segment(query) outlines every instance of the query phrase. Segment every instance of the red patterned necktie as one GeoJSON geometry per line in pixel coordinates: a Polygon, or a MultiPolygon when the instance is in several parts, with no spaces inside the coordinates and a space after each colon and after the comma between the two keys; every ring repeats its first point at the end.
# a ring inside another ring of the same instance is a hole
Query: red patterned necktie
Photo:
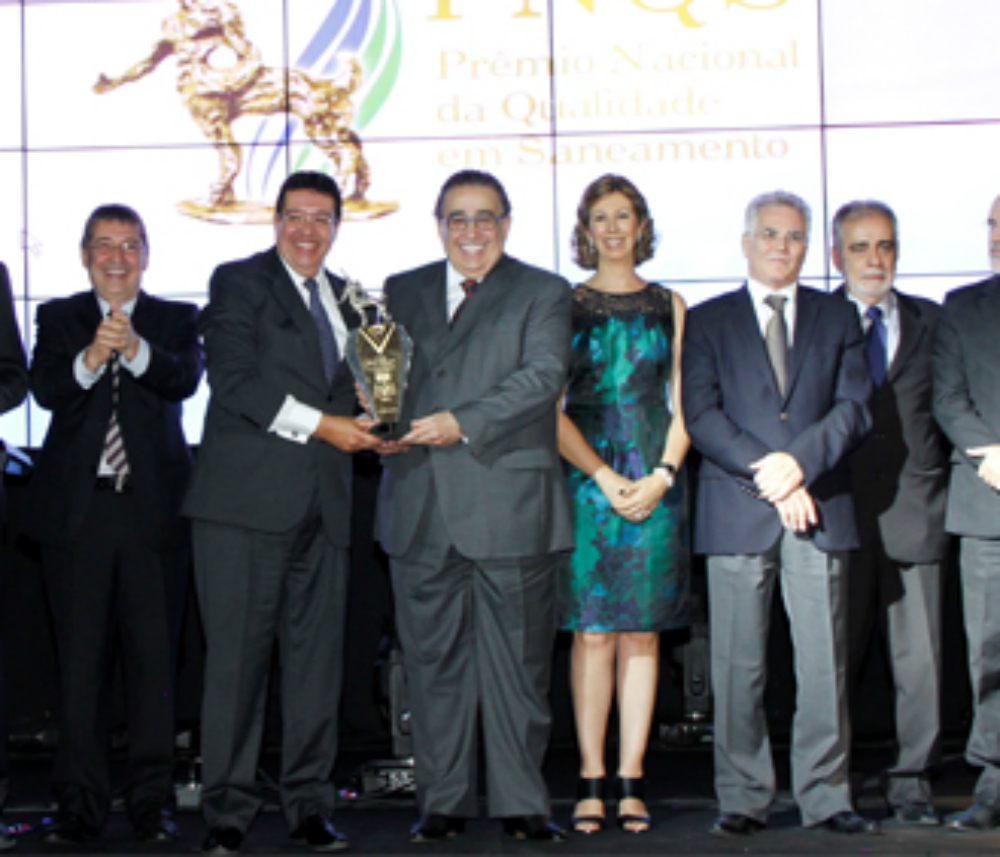
{"type": "Polygon", "coordinates": [[[473,278],[469,278],[461,282],[461,284],[465,297],[457,307],[451,318],[450,325],[453,327],[468,302],[474,295],[478,286],[478,281],[473,278]]]}

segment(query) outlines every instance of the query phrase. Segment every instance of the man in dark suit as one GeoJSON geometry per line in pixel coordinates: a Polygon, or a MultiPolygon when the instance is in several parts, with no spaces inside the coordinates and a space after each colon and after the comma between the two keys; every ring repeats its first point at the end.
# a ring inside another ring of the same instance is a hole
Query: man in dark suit
{"type": "Polygon", "coordinates": [[[447,259],[388,279],[385,290],[392,316],[408,330],[415,344],[403,418],[413,426],[401,440],[405,451],[385,459],[378,518],[380,541],[391,558],[398,624],[411,703],[418,798],[423,817],[410,834],[415,841],[439,839],[461,832],[465,818],[477,815],[477,734],[481,714],[489,814],[502,819],[508,835],[559,842],[566,835],[551,823],[548,792],[540,771],[550,729],[549,690],[551,647],[555,631],[555,575],[572,543],[570,513],[556,441],[556,407],[564,385],[569,355],[571,293],[565,280],[504,255],[511,206],[502,185],[490,174],[465,170],[446,180],[434,211],[447,259]]]}
{"type": "Polygon", "coordinates": [[[348,842],[330,821],[336,798],[331,776],[336,755],[351,511],[352,451],[377,448],[379,441],[367,431],[372,422],[353,418],[357,404],[353,381],[343,356],[348,329],[361,322],[348,305],[339,303],[345,283],[322,268],[340,225],[341,197],[335,182],[323,173],[303,172],[289,176],[278,195],[274,221],[276,246],[249,258],[220,266],[211,277],[210,300],[201,317],[211,391],[203,439],[184,512],[194,520],[195,575],[207,646],[202,724],[203,812],[210,830],[202,852],[222,855],[238,851],[265,797],[256,777],[274,643],[280,654],[283,727],[280,797],[292,839],[321,852],[345,848],[348,842]]]}
{"type": "Polygon", "coordinates": [[[905,825],[935,825],[941,822],[933,806],[930,773],[940,759],[941,614],[942,562],[949,546],[944,524],[948,471],[948,444],[933,417],[931,353],[941,308],[931,301],[902,294],[893,288],[898,250],[897,224],[893,210],[879,201],[856,201],[840,207],[833,220],[833,261],[846,280],[840,292],[857,310],[866,338],[866,351],[875,389],[869,403],[874,427],[849,460],[860,543],[859,549],[851,552],[848,567],[849,687],[855,698],[877,628],[886,635],[887,653],[896,692],[897,759],[883,775],[883,787],[895,821],[905,825]]]}
{"type": "Polygon", "coordinates": [[[975,716],[966,749],[967,761],[983,769],[977,782],[972,806],[946,819],[948,828],[960,831],[981,831],[1000,827],[1000,647],[1000,522],[1000,392],[997,381],[1000,365],[998,326],[1000,319],[1000,197],[996,197],[989,216],[989,249],[994,275],[987,280],[950,292],[946,299],[933,353],[934,387],[934,415],[953,445],[946,525],[948,531],[960,536],[960,555],[964,613],[975,716]]]}
{"type": "Polygon", "coordinates": [[[116,647],[120,653],[127,687],[128,777],[125,799],[136,833],[145,843],[168,842],[177,836],[172,816],[175,654],[189,575],[189,533],[178,512],[192,462],[181,425],[182,402],[195,392],[203,369],[194,305],[158,300],[140,289],[149,258],[149,243],[141,217],[125,205],[104,205],[92,212],[84,231],[80,252],[93,289],[43,304],[37,312],[37,336],[31,369],[31,388],[37,402],[53,414],[31,484],[33,534],[42,542],[43,567],[52,611],[60,668],[61,710],[55,780],[60,812],[45,841],[74,847],[97,835],[104,825],[112,795],[109,779],[109,686],[116,647]]]}
{"type": "Polygon", "coordinates": [[[845,456],[869,428],[866,401],[871,390],[856,312],[842,300],[797,284],[809,234],[809,206],[792,194],[777,192],[756,197],[747,208],[743,247],[749,267],[747,285],[696,307],[689,315],[683,365],[683,407],[692,441],[703,455],[698,484],[694,547],[708,556],[712,675],[715,698],[715,782],[721,813],[710,832],[720,835],[744,836],[763,828],[776,791],[763,702],[768,632],[774,587],[779,584],[792,629],[798,690],[792,753],[792,786],[804,824],[843,833],[872,832],[875,826],[852,812],[848,778],[849,728],[844,670],[846,662],[845,553],[858,545],[845,456]]]}
{"type": "MultiPolygon", "coordinates": [[[[29,379],[24,351],[15,317],[10,283],[6,267],[0,262],[0,413],[6,413],[19,405],[27,395],[29,379]]],[[[0,741],[0,813],[6,804],[9,787],[6,741],[0,741]]],[[[4,456],[2,442],[0,439],[0,523],[3,519],[4,496],[3,485],[3,468],[4,456]]],[[[6,850],[15,844],[5,825],[0,821],[0,850],[6,850]]],[[[0,724],[6,724],[5,697],[3,693],[2,658],[0,658],[0,710],[0,724]]],[[[3,572],[2,563],[0,563],[0,578],[3,572]]],[[[0,735],[6,735],[5,728],[0,735]]]]}

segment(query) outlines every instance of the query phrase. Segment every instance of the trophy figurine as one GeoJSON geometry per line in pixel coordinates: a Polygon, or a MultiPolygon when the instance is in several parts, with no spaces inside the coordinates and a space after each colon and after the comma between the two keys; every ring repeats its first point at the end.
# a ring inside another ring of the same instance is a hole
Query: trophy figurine
{"type": "Polygon", "coordinates": [[[368,296],[358,282],[345,276],[346,286],[341,301],[346,300],[363,320],[361,326],[349,332],[346,349],[347,362],[365,398],[365,404],[369,413],[379,423],[371,431],[386,439],[399,439],[409,428],[401,423],[402,406],[413,349],[412,340],[404,328],[395,322],[383,302],[368,296]]]}

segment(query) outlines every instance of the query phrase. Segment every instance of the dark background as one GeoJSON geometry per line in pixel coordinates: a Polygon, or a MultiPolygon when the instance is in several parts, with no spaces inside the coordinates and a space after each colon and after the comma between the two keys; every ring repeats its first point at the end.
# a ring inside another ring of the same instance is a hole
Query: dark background
{"type": "MultiPolygon", "coordinates": [[[[26,477],[7,477],[8,518],[2,541],[2,641],[4,649],[4,685],[10,738],[15,748],[51,747],[59,702],[54,645],[37,546],[21,534],[26,477]]],[[[352,558],[342,719],[342,748],[371,750],[374,756],[389,753],[390,732],[383,693],[384,674],[375,668],[392,630],[392,605],[387,560],[371,537],[379,468],[374,457],[357,456],[352,558]]],[[[966,665],[957,566],[953,557],[946,571],[943,719],[946,736],[963,738],[969,727],[971,707],[966,665]]],[[[197,727],[200,713],[203,640],[192,587],[182,644],[178,689],[178,732],[189,732],[192,749],[197,749],[197,727]]],[[[772,630],[770,675],[767,707],[773,735],[779,742],[788,734],[794,707],[794,682],[787,624],[778,608],[772,630]]],[[[878,650],[868,664],[854,722],[855,739],[880,741],[892,737],[893,701],[884,659],[878,650]]],[[[655,738],[665,736],[671,726],[683,721],[686,715],[683,661],[688,632],[663,634],[663,653],[655,738]]],[[[572,744],[574,735],[568,676],[571,635],[560,632],[556,642],[552,687],[554,745],[572,744]]],[[[277,704],[273,704],[265,743],[278,744],[277,704]]],[[[703,567],[696,561],[693,587],[696,592],[704,589],[703,567]]],[[[113,690],[119,712],[123,711],[121,682],[116,678],[113,690]]]]}

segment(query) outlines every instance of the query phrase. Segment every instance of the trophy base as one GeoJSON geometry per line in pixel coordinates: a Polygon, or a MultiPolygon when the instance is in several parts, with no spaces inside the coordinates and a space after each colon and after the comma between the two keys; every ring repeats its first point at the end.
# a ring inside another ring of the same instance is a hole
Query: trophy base
{"type": "Polygon", "coordinates": [[[229,225],[252,225],[273,223],[274,217],[273,208],[267,204],[237,201],[227,204],[216,204],[206,200],[185,200],[177,203],[177,210],[189,217],[210,222],[229,225]]]}
{"type": "MultiPolygon", "coordinates": [[[[263,203],[239,201],[223,204],[212,203],[208,200],[185,200],[177,203],[177,210],[191,218],[227,225],[265,225],[274,223],[274,210],[271,205],[263,203]]],[[[342,219],[346,221],[365,221],[380,218],[393,213],[400,207],[397,202],[373,202],[366,200],[349,199],[344,201],[342,211],[342,219]]]]}
{"type": "Polygon", "coordinates": [[[365,221],[380,218],[393,213],[399,209],[399,202],[374,202],[364,199],[347,198],[343,202],[342,219],[346,221],[365,221]]]}
{"type": "Polygon", "coordinates": [[[371,433],[377,436],[383,440],[392,441],[399,439],[408,433],[410,426],[406,423],[401,422],[393,423],[382,423],[380,422],[371,429],[371,433]]]}

